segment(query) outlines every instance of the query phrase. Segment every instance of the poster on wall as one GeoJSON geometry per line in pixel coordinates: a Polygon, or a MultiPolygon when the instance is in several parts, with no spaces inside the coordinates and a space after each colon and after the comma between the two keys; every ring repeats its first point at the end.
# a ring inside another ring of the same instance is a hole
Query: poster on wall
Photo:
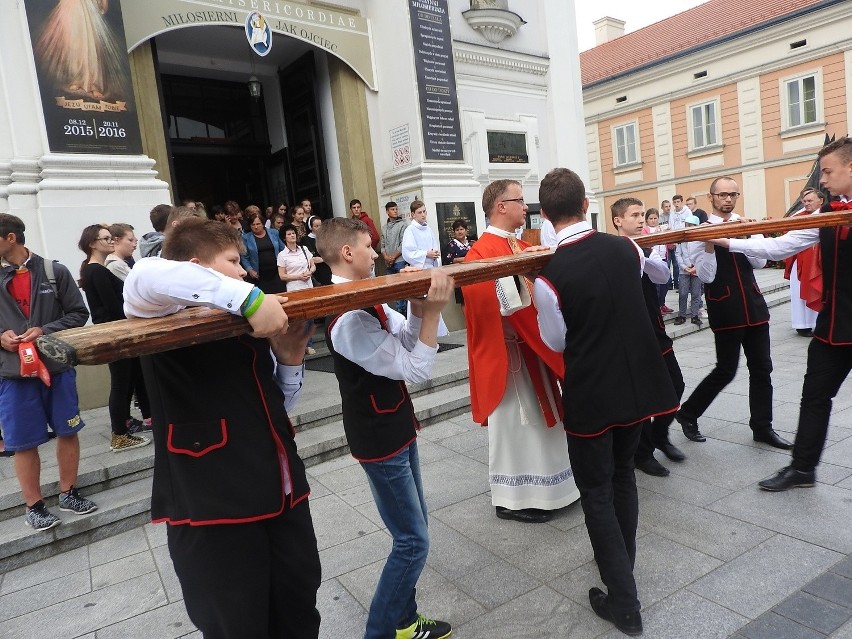
{"type": "Polygon", "coordinates": [[[418,88],[425,159],[463,161],[463,152],[449,18],[446,0],[409,0],[409,6],[415,66],[418,88]]]}
{"type": "Polygon", "coordinates": [[[142,152],[141,141],[122,21],[121,6],[119,0],[25,0],[25,4],[36,66],[49,147],[52,152],[121,154],[138,154],[142,152]]]}
{"type": "Polygon", "coordinates": [[[468,231],[467,236],[470,240],[474,240],[478,237],[475,212],[477,207],[474,202],[453,202],[449,203],[436,203],[436,209],[438,228],[439,240],[442,252],[454,236],[452,228],[453,223],[457,220],[462,220],[468,225],[468,231]]]}

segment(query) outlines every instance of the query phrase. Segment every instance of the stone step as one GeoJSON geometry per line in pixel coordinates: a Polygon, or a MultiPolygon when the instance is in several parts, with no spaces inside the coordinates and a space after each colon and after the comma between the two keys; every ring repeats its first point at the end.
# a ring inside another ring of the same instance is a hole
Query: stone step
{"type": "Polygon", "coordinates": [[[150,521],[151,478],[147,477],[104,490],[81,490],[82,494],[95,500],[98,505],[98,510],[86,515],[77,515],[59,510],[55,496],[46,500],[49,509],[62,520],[62,524],[47,531],[34,531],[24,523],[24,508],[18,504],[14,517],[0,522],[0,574],[34,562],[134,528],[150,521]]]}

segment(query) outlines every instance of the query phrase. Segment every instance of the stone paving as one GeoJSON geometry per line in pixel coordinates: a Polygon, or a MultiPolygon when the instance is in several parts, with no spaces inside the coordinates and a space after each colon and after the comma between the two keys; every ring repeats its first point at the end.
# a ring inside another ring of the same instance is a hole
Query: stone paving
{"type": "MultiPolygon", "coordinates": [[[[747,375],[744,369],[700,421],[707,443],[692,443],[675,431],[671,438],[689,457],[681,465],[662,460],[673,473],[665,479],[638,474],[641,508],[636,572],[647,639],[737,638],[768,639],[852,638],[852,388],[845,386],[835,402],[828,445],[818,472],[818,487],[773,494],[759,491],[756,484],[787,463],[788,454],[753,442],[748,428],[747,375]]],[[[600,583],[578,503],[562,510],[547,524],[529,526],[495,518],[487,487],[487,435],[467,414],[424,428],[420,437],[423,476],[430,512],[431,553],[417,591],[422,613],[451,621],[458,639],[557,637],[614,638],[624,636],[591,612],[587,589],[600,583]]],[[[10,639],[79,637],[164,639],[201,636],[188,619],[165,544],[164,526],[149,524],[0,576],[0,637],[10,639]]],[[[311,504],[322,559],[323,579],[318,605],[323,616],[321,638],[357,638],[362,636],[367,606],[391,541],[373,505],[363,470],[348,456],[309,469],[313,492],[311,504]]],[[[792,439],[808,342],[789,329],[788,305],[772,309],[776,429],[792,439]]],[[[702,330],[674,342],[689,392],[714,364],[712,334],[702,330]]]]}

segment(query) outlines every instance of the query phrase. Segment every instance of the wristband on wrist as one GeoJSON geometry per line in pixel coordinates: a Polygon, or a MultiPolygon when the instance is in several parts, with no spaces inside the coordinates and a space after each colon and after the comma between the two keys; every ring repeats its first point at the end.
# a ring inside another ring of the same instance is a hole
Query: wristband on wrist
{"type": "Polygon", "coordinates": [[[254,287],[241,306],[241,314],[248,319],[257,311],[264,299],[264,293],[259,288],[254,287]]]}

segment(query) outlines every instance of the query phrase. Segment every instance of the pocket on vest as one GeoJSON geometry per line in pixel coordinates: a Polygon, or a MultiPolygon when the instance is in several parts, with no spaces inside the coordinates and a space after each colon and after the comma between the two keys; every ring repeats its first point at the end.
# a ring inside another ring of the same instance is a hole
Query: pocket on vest
{"type": "Polygon", "coordinates": [[[195,423],[172,423],[168,424],[167,447],[170,452],[195,457],[201,457],[216,449],[224,447],[227,443],[228,437],[226,419],[216,422],[212,421],[195,423]]]}
{"type": "Polygon", "coordinates": [[[730,286],[725,286],[724,289],[720,289],[718,292],[714,289],[712,292],[708,289],[706,292],[706,294],[708,301],[719,301],[723,300],[731,296],[730,286]]]}
{"type": "Polygon", "coordinates": [[[406,397],[402,381],[395,387],[389,385],[388,392],[370,395],[371,404],[375,412],[381,414],[394,413],[402,406],[406,397]]]}

